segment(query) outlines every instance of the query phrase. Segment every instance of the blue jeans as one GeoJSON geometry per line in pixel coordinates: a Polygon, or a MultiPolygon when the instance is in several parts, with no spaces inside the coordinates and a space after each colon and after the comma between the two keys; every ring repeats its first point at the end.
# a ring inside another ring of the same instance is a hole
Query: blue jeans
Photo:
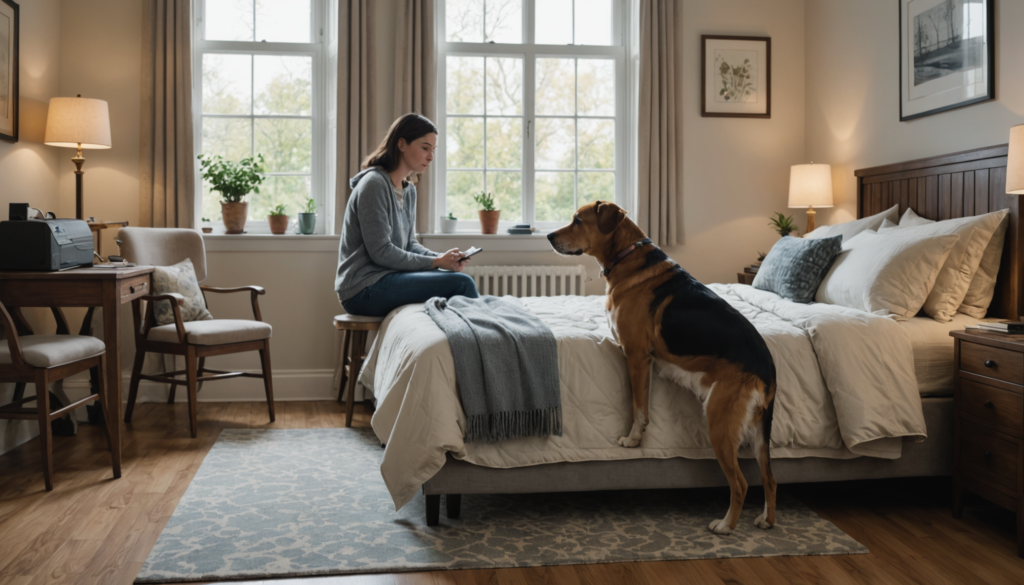
{"type": "Polygon", "coordinates": [[[383,317],[396,308],[404,305],[424,302],[433,297],[441,297],[448,298],[459,295],[477,299],[479,295],[472,277],[461,273],[431,270],[422,272],[400,272],[388,274],[372,285],[365,288],[353,297],[341,303],[349,314],[383,317]]]}

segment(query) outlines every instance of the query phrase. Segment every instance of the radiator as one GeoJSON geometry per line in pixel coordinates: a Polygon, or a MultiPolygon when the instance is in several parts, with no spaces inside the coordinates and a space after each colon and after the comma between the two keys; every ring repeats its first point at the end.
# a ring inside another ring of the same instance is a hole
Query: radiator
{"type": "Polygon", "coordinates": [[[482,294],[500,296],[509,295],[517,297],[571,295],[585,296],[586,274],[583,265],[559,266],[474,266],[465,268],[464,273],[474,278],[478,291],[482,294]]]}

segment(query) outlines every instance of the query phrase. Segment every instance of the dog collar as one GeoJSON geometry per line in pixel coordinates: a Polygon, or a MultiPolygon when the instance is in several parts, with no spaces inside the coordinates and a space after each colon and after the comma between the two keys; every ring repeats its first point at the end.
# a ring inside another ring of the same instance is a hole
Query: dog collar
{"type": "Polygon", "coordinates": [[[611,264],[608,268],[603,269],[601,273],[603,277],[607,277],[612,269],[635,250],[645,245],[654,243],[651,239],[645,238],[634,243],[616,255],[611,264]]]}

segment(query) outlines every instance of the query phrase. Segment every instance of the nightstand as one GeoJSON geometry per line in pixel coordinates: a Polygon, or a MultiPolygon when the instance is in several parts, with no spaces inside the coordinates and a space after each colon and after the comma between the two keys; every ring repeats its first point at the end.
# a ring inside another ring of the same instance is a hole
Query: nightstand
{"type": "Polygon", "coordinates": [[[1016,513],[1018,555],[1024,557],[1024,335],[1009,335],[972,330],[951,332],[954,341],[954,434],[954,517],[960,518],[963,508],[963,491],[968,490],[1016,513]]]}
{"type": "Polygon", "coordinates": [[[738,283],[743,284],[752,285],[753,282],[756,275],[744,272],[737,273],[738,283]]]}

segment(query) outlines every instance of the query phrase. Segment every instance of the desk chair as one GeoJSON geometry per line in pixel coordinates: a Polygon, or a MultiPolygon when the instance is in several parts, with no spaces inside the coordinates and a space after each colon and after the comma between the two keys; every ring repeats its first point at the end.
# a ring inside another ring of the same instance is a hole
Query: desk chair
{"type": "MultiPolygon", "coordinates": [[[[105,377],[97,376],[98,392],[55,411],[50,411],[49,384],[93,368],[101,369],[106,346],[102,341],[91,336],[67,335],[67,323],[59,308],[51,309],[57,321],[59,334],[19,336],[18,328],[4,305],[0,302],[0,316],[7,338],[5,343],[0,344],[0,382],[18,384],[13,402],[0,408],[0,419],[13,420],[26,420],[37,419],[39,425],[45,487],[48,492],[53,489],[52,421],[93,400],[98,400],[106,409],[105,377]],[[25,398],[21,396],[25,383],[34,382],[36,395],[25,398]],[[36,408],[26,408],[21,405],[36,401],[36,408]]],[[[119,475],[112,458],[116,478],[119,475]]],[[[111,442],[107,433],[108,449],[111,442]]]]}
{"type": "MultiPolygon", "coordinates": [[[[202,382],[238,377],[263,378],[270,422],[275,422],[269,340],[272,332],[271,326],[262,321],[257,299],[265,290],[258,286],[223,288],[200,286],[205,301],[206,293],[229,293],[246,292],[250,294],[254,320],[217,319],[183,322],[180,309],[185,299],[177,293],[144,296],[133,302],[133,311],[136,351],[124,420],[130,424],[140,381],[144,379],[171,384],[169,402],[173,402],[176,385],[187,385],[191,436],[197,438],[197,393],[202,382]],[[205,368],[205,357],[245,352],[259,351],[263,373],[230,372],[205,368]],[[145,375],[141,373],[146,351],[185,356],[185,369],[157,375],[145,375]],[[175,323],[157,326],[153,309],[154,301],[171,301],[175,323]],[[144,317],[141,301],[148,302],[144,317]],[[185,381],[176,377],[185,375],[185,381]]],[[[190,258],[198,281],[203,282],[207,275],[204,243],[199,233],[189,229],[149,228],[122,228],[118,234],[122,258],[140,265],[170,266],[190,258]]]]}

